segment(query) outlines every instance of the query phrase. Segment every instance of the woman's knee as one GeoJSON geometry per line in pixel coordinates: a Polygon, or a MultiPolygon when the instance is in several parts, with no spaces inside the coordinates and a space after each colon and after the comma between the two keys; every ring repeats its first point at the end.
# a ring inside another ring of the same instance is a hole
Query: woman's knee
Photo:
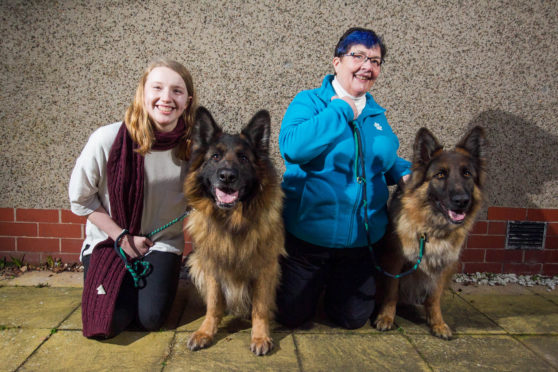
{"type": "Polygon", "coordinates": [[[368,298],[367,300],[356,303],[354,301],[350,301],[342,305],[338,304],[326,303],[325,309],[326,313],[331,320],[340,326],[347,329],[355,329],[363,327],[369,319],[374,310],[375,302],[372,298],[368,298]]]}
{"type": "Polygon", "coordinates": [[[159,331],[163,326],[167,318],[167,312],[155,311],[144,311],[138,311],[138,321],[139,325],[147,331],[159,331]]]}
{"type": "Polygon", "coordinates": [[[329,315],[332,320],[338,325],[343,328],[351,330],[360,328],[364,326],[367,322],[370,316],[362,317],[358,317],[344,316],[337,314],[334,315],[329,315]]]}

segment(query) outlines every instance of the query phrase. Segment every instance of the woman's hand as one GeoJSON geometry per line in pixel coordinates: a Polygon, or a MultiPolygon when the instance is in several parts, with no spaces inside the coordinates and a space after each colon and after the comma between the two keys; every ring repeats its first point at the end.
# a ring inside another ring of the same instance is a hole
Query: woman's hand
{"type": "MultiPolygon", "coordinates": [[[[88,216],[88,220],[94,224],[108,235],[111,239],[116,240],[122,232],[122,227],[118,226],[102,206],[100,206],[88,216]]],[[[120,239],[119,246],[121,246],[126,254],[132,258],[134,258],[145,255],[152,245],[153,247],[153,242],[146,237],[140,236],[134,236],[127,234],[120,239]]]]}
{"type": "Polygon", "coordinates": [[[127,234],[122,237],[119,244],[126,254],[131,258],[136,258],[145,255],[153,244],[147,237],[139,236],[134,236],[127,234]]]}
{"type": "Polygon", "coordinates": [[[353,111],[353,120],[355,120],[358,116],[358,111],[354,102],[352,99],[346,96],[345,96],[341,98],[336,95],[331,98],[332,102],[335,99],[339,99],[343,100],[348,103],[351,107],[353,111]]]}

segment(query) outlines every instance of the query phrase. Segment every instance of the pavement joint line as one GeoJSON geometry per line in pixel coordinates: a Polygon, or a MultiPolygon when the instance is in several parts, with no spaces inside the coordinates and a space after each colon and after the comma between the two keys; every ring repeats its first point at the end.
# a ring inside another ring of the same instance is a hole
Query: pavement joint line
{"type": "Polygon", "coordinates": [[[168,361],[171,360],[172,355],[173,355],[176,342],[176,337],[177,331],[173,331],[173,336],[170,342],[167,346],[167,354],[166,356],[161,363],[161,372],[163,372],[165,368],[168,361]]]}
{"type": "Polygon", "coordinates": [[[15,372],[19,371],[32,356],[36,354],[41,347],[52,337],[54,333],[52,332],[50,332],[44,339],[22,362],[14,371],[15,372]]]}
{"type": "Polygon", "coordinates": [[[410,344],[417,354],[431,371],[433,372],[434,370],[432,366],[430,364],[427,359],[420,350],[417,346],[412,340],[404,331],[404,330],[400,328],[396,331],[410,344]]]}
{"type": "Polygon", "coordinates": [[[297,363],[298,367],[300,372],[304,372],[301,356],[299,350],[299,348],[296,337],[295,336],[295,332],[291,332],[291,336],[293,341],[295,354],[296,355],[297,363]]]}
{"type": "Polygon", "coordinates": [[[556,302],[551,298],[548,296],[543,296],[541,293],[534,291],[530,288],[528,288],[529,291],[535,295],[542,298],[551,303],[554,305],[558,305],[558,302],[556,302]]]}
{"type": "Polygon", "coordinates": [[[23,361],[14,371],[15,372],[19,371],[32,356],[36,354],[41,347],[52,337],[55,333],[60,332],[60,326],[81,306],[81,302],[67,314],[55,327],[51,328],[51,331],[45,338],[23,361]]]}
{"type": "Polygon", "coordinates": [[[509,332],[490,317],[479,309],[473,303],[469,301],[460,294],[461,293],[454,292],[459,298],[487,319],[498,328],[502,330],[505,334],[509,334],[509,332]]]}
{"type": "MultiPolygon", "coordinates": [[[[540,359],[549,366],[552,370],[557,371],[556,367],[549,362],[545,357],[545,356],[538,353],[534,350],[527,344],[521,341],[522,340],[518,337],[521,336],[525,336],[522,334],[518,335],[512,334],[509,336],[532,353],[538,359],[540,359]]],[[[538,334],[534,336],[542,336],[538,334]]]]}

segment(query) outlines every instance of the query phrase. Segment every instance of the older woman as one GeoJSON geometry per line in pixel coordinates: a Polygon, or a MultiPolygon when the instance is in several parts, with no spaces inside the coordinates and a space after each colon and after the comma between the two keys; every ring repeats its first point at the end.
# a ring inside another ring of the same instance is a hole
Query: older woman
{"type": "Polygon", "coordinates": [[[409,173],[410,163],[396,155],[400,143],[388,123],[383,108],[376,103],[369,91],[379,76],[386,53],[386,46],[373,30],[353,27],[344,33],[335,48],[333,62],[335,74],[326,76],[320,88],[299,92],[288,108],[283,119],[279,139],[280,150],[286,165],[282,186],[286,196],[284,214],[288,257],[282,261],[282,283],[278,291],[278,304],[277,320],[288,327],[297,327],[312,319],[321,293],[325,289],[324,304],[327,315],[340,326],[351,329],[363,326],[374,309],[375,282],[373,276],[373,264],[368,245],[376,243],[384,234],[388,220],[386,206],[389,185],[397,182],[409,173]]]}

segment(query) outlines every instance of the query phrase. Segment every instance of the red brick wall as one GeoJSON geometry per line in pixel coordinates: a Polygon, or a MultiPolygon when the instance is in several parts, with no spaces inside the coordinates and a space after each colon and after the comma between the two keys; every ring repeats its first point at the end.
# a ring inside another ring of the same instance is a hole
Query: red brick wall
{"type": "MultiPolygon", "coordinates": [[[[466,273],[477,272],[558,275],[558,209],[540,209],[489,207],[486,220],[478,221],[468,239],[461,258],[461,270],[466,273]],[[545,250],[504,250],[507,221],[541,221],[548,222],[545,250]]],[[[50,210],[38,209],[0,208],[0,257],[15,257],[20,258],[25,254],[25,261],[31,263],[45,262],[47,257],[59,258],[64,262],[72,263],[78,261],[79,253],[84,234],[85,219],[74,215],[70,211],[62,209],[50,210]]],[[[191,250],[190,239],[186,236],[185,254],[191,250]]]]}
{"type": "MultiPolygon", "coordinates": [[[[47,257],[59,258],[66,263],[74,263],[79,261],[79,255],[84,237],[86,218],[75,216],[70,210],[58,209],[32,209],[10,208],[0,208],[0,258],[5,257],[23,258],[26,263],[38,264],[46,262],[47,257]]],[[[188,237],[185,249],[186,254],[192,249],[188,237]]]]}
{"type": "Polygon", "coordinates": [[[466,273],[479,272],[531,274],[558,275],[558,209],[535,209],[519,208],[489,207],[486,220],[478,221],[468,238],[461,257],[461,270],[466,273]],[[505,250],[507,221],[532,221],[547,222],[547,230],[544,250],[505,250]]]}

